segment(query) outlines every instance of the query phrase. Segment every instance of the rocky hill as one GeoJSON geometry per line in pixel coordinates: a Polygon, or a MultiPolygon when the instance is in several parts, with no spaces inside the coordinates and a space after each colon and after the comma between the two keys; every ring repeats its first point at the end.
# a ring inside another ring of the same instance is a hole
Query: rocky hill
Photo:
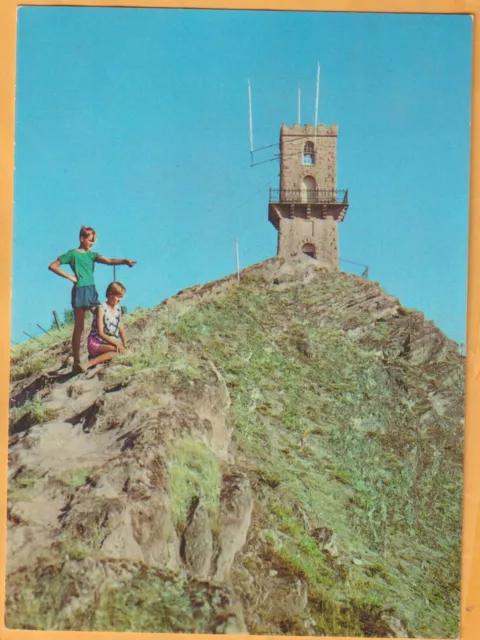
{"type": "Polygon", "coordinates": [[[69,351],[69,328],[16,347],[12,355],[8,526],[7,628],[402,637],[454,637],[458,632],[463,429],[464,359],[455,345],[417,311],[408,310],[374,283],[351,275],[329,271],[308,258],[289,263],[276,258],[243,270],[240,281],[233,277],[185,290],[156,308],[127,316],[131,350],[113,361],[72,378],[63,363],[69,351]]]}

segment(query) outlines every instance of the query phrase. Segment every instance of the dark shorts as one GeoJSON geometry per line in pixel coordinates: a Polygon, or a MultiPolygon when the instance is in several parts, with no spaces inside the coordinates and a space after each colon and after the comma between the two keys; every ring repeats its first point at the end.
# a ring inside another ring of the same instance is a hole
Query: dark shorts
{"type": "Polygon", "coordinates": [[[95,285],[85,285],[87,286],[74,287],[72,288],[71,301],[73,308],[89,309],[100,305],[100,303],[95,285]]]}

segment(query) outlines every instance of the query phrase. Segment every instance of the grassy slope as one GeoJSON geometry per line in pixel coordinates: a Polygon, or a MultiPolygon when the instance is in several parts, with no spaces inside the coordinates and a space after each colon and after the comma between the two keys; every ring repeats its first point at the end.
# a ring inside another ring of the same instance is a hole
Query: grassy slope
{"type": "MultiPolygon", "coordinates": [[[[312,603],[317,596],[329,614],[317,614],[317,628],[325,633],[363,635],[366,631],[362,611],[392,608],[414,635],[455,636],[458,628],[460,514],[462,481],[461,427],[439,416],[436,424],[424,429],[420,425],[423,378],[411,380],[411,388],[400,391],[377,354],[348,338],[340,326],[324,325],[320,313],[310,313],[310,308],[327,303],[331,296],[347,296],[360,286],[357,279],[326,277],[321,287],[299,284],[292,291],[276,292],[252,278],[224,296],[201,304],[186,314],[168,334],[171,341],[188,349],[204,350],[222,372],[230,386],[235,434],[246,465],[257,471],[267,490],[259,527],[276,553],[308,578],[312,603]],[[340,557],[333,563],[308,532],[317,527],[327,527],[335,532],[340,557]]],[[[388,322],[375,326],[373,339],[388,341],[388,322]]],[[[396,368],[403,367],[407,385],[411,377],[407,363],[397,362],[396,368]]],[[[461,380],[456,384],[461,398],[461,380]]]]}
{"type": "MultiPolygon", "coordinates": [[[[258,489],[255,516],[250,535],[264,541],[271,564],[287,567],[309,583],[309,611],[317,635],[384,635],[383,613],[400,618],[412,636],[454,637],[458,631],[460,520],[462,473],[462,432],[460,421],[441,415],[424,425],[425,394],[436,385],[435,371],[399,360],[386,363],[378,346],[389,344],[389,322],[372,324],[371,335],[357,342],[344,331],[345,322],[358,312],[351,308],[326,323],[321,310],[371,285],[356,278],[326,274],[320,285],[297,284],[293,289],[280,291],[251,275],[222,294],[201,300],[179,316],[154,312],[132,315],[131,331],[140,335],[142,346],[132,355],[122,356],[128,377],[152,368],[180,386],[202,376],[201,358],[206,355],[224,376],[232,396],[231,417],[238,446],[237,463],[249,471],[258,489]],[[338,553],[323,551],[312,532],[331,529],[338,553]]],[[[281,628],[249,628],[250,633],[306,633],[292,618],[281,628]]],[[[173,488],[178,505],[187,504],[182,474],[173,464],[173,488]]],[[[452,375],[453,393],[462,396],[462,375],[452,375]]],[[[26,362],[24,353],[18,354],[16,367],[35,367],[36,357],[26,362]]],[[[261,558],[238,558],[239,565],[249,563],[252,574],[261,558]]],[[[196,473],[196,482],[212,484],[209,474],[196,473]]],[[[444,363],[458,374],[459,362],[444,363]]],[[[176,453],[186,469],[184,450],[176,453]]],[[[205,493],[214,495],[217,489],[205,486],[205,493]]]]}

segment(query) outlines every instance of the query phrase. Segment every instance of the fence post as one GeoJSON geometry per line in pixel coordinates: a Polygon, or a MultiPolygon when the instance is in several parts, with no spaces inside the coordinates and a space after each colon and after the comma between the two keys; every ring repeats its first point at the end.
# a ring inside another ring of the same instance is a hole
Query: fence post
{"type": "Polygon", "coordinates": [[[60,329],[60,325],[57,313],[54,309],[53,312],[54,319],[57,329],[60,329]]]}
{"type": "Polygon", "coordinates": [[[237,279],[238,280],[240,279],[239,260],[239,254],[238,239],[235,239],[236,259],[237,279]]]}

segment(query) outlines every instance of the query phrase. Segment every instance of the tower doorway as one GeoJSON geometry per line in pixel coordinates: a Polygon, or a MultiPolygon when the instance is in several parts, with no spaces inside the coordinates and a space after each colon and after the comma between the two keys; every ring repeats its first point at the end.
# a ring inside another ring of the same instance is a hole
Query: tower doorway
{"type": "Polygon", "coordinates": [[[311,243],[305,243],[302,247],[302,253],[309,256],[313,258],[315,258],[315,246],[311,243]]]}

